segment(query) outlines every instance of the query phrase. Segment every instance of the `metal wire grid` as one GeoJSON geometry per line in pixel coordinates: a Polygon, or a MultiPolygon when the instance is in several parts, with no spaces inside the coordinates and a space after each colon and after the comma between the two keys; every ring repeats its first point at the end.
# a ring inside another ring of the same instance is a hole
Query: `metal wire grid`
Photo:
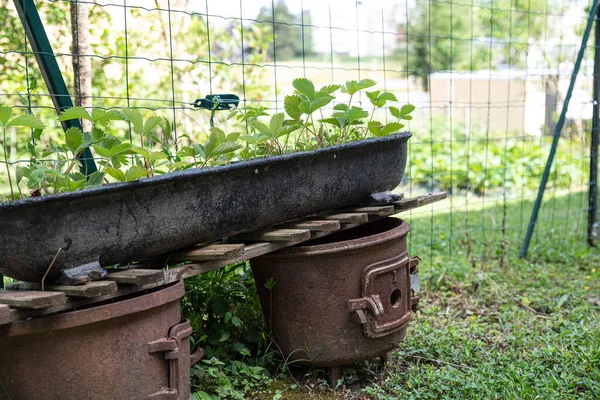
{"type": "MultiPolygon", "coordinates": [[[[78,1],[91,7],[91,54],[73,54],[70,49],[68,9],[70,1],[37,1],[53,43],[54,51],[69,84],[72,84],[71,57],[90,58],[95,68],[93,106],[103,108],[133,107],[158,112],[176,122],[184,133],[203,134],[209,117],[193,109],[190,101],[207,94],[232,92],[240,95],[243,104],[267,105],[272,111],[281,110],[284,95],[291,92],[291,79],[304,75],[319,84],[340,83],[348,79],[374,78],[384,89],[396,92],[401,102],[412,102],[418,109],[411,130],[409,163],[401,190],[410,196],[441,188],[450,191],[450,200],[442,206],[416,211],[407,216],[419,241],[410,240],[411,249],[433,261],[441,248],[447,258],[466,257],[485,261],[500,253],[503,260],[518,250],[519,243],[506,239],[510,232],[523,236],[535,190],[525,183],[507,188],[510,174],[526,175],[526,161],[509,159],[510,149],[519,145],[525,154],[533,143],[541,148],[544,162],[549,146],[547,137],[536,135],[511,127],[513,116],[531,111],[530,99],[514,97],[516,81],[539,86],[551,76],[559,84],[571,77],[570,56],[577,51],[580,38],[571,33],[585,23],[587,2],[562,0],[364,1],[353,0],[232,2],[175,0],[78,1]],[[460,98],[437,99],[432,88],[425,92],[417,80],[425,76],[442,80],[450,94],[467,84],[468,94],[460,98]],[[476,194],[471,186],[476,174],[483,174],[485,182],[493,174],[502,174],[502,184],[492,188],[485,185],[476,194]],[[287,34],[300,43],[293,57],[282,56],[282,42],[291,45],[287,34]],[[415,158],[427,155],[431,161],[425,183],[422,168],[416,165],[415,158]],[[520,223],[507,225],[507,214],[517,203],[520,223]],[[483,153],[483,171],[474,171],[474,152],[483,153]],[[465,250],[465,238],[481,242],[480,250],[465,250]],[[535,51],[545,60],[533,68],[528,60],[535,51]],[[420,65],[414,64],[415,48],[424,47],[420,65]],[[491,149],[502,148],[501,162],[491,158],[491,149]],[[441,212],[449,214],[449,224],[437,224],[441,212]],[[447,63],[441,66],[435,62],[440,53],[448,55],[447,63]],[[487,23],[479,23],[482,12],[488,16],[487,23]],[[436,13],[445,13],[443,22],[436,13]],[[497,94],[504,84],[504,95],[497,94]],[[279,11],[286,6],[289,14],[279,11]]],[[[537,231],[538,235],[585,235],[585,220],[588,210],[584,196],[577,195],[589,185],[587,178],[589,125],[585,119],[561,146],[566,155],[562,160],[584,171],[566,187],[555,187],[548,193],[537,231]],[[557,209],[558,199],[567,195],[567,207],[557,209]]],[[[36,114],[51,116],[53,108],[22,26],[20,31],[6,32],[0,48],[3,69],[19,69],[22,82],[0,84],[0,103],[24,108],[36,114]]],[[[575,108],[591,104],[593,46],[590,42],[578,87],[583,99],[575,108]]],[[[15,26],[16,14],[10,0],[0,0],[0,8],[7,23],[15,26]]],[[[27,162],[18,151],[11,164],[27,162]]]]}

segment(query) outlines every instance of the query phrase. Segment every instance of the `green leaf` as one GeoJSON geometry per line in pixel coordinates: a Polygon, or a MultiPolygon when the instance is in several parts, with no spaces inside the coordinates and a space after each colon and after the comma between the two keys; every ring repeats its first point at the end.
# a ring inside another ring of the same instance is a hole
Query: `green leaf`
{"type": "Polygon", "coordinates": [[[379,99],[382,99],[388,101],[398,101],[396,95],[390,92],[383,92],[379,97],[379,99]]]}
{"type": "Polygon", "coordinates": [[[367,92],[366,93],[367,96],[373,105],[375,105],[380,92],[378,89],[377,91],[367,92]]]}
{"type": "Polygon", "coordinates": [[[29,170],[25,167],[21,166],[17,166],[16,169],[16,184],[19,185],[24,176],[26,176],[29,170]]]}
{"type": "Polygon", "coordinates": [[[81,181],[86,179],[86,176],[83,174],[79,172],[76,172],[68,174],[68,177],[73,181],[81,181]]]}
{"type": "Polygon", "coordinates": [[[347,104],[341,103],[334,105],[333,109],[339,111],[347,111],[348,109],[348,108],[347,104]]]}
{"type": "Polygon", "coordinates": [[[104,173],[99,171],[96,171],[88,176],[88,178],[86,184],[87,187],[96,187],[101,185],[104,179],[104,173]]]}
{"type": "Polygon", "coordinates": [[[236,142],[225,142],[220,144],[214,149],[211,157],[213,158],[221,155],[228,154],[234,152],[242,147],[242,145],[236,142]]]}
{"type": "Polygon", "coordinates": [[[396,133],[400,131],[405,126],[402,124],[397,122],[393,122],[386,125],[382,128],[381,135],[388,135],[392,133],[396,133]]]}
{"type": "Polygon", "coordinates": [[[414,111],[416,107],[414,105],[410,104],[405,104],[400,110],[400,119],[408,120],[412,120],[412,117],[408,115],[414,111]]]}
{"type": "Polygon", "coordinates": [[[254,121],[252,124],[256,130],[257,130],[261,133],[267,136],[269,136],[269,127],[268,127],[263,123],[259,121],[254,121]]]}
{"type": "Polygon", "coordinates": [[[368,129],[372,134],[376,136],[381,136],[382,126],[381,122],[375,121],[370,121],[368,124],[368,129]]]}
{"type": "Polygon", "coordinates": [[[213,400],[213,398],[207,393],[203,391],[198,391],[193,394],[193,400],[213,400]]]}
{"type": "Polygon", "coordinates": [[[118,145],[121,144],[121,140],[119,138],[109,135],[108,135],[103,138],[101,142],[102,146],[109,150],[118,145]]]}
{"type": "Polygon", "coordinates": [[[98,145],[95,145],[93,146],[95,153],[101,157],[108,158],[110,158],[110,153],[109,149],[107,149],[98,145]]]}
{"type": "Polygon", "coordinates": [[[188,146],[183,146],[176,154],[183,157],[184,156],[195,157],[197,154],[196,150],[192,147],[188,146]]]}
{"type": "Polygon", "coordinates": [[[336,91],[340,89],[342,87],[339,85],[326,85],[321,88],[318,93],[323,94],[331,95],[332,94],[336,91]]]}
{"type": "Polygon", "coordinates": [[[143,135],[144,133],[143,116],[136,110],[127,108],[123,108],[121,111],[129,122],[132,124],[134,132],[139,135],[143,135]]]}
{"type": "Polygon", "coordinates": [[[39,128],[38,129],[34,129],[32,134],[33,138],[35,141],[39,141],[41,138],[42,132],[43,134],[43,129],[39,128]]]}
{"type": "Polygon", "coordinates": [[[62,112],[58,119],[60,121],[64,121],[76,119],[85,119],[91,121],[93,120],[90,115],[86,109],[82,107],[72,107],[62,112]]]}
{"type": "MultiPolygon", "coordinates": [[[[319,120],[319,122],[330,124],[335,126],[339,128],[341,128],[341,124],[340,119],[331,117],[332,118],[327,118],[319,120]]],[[[343,122],[343,119],[342,120],[343,122]]]]}
{"type": "Polygon", "coordinates": [[[93,108],[91,112],[91,120],[94,124],[98,123],[102,124],[113,120],[118,120],[122,119],[121,115],[120,115],[116,113],[103,110],[97,108],[93,108]]]}
{"type": "Polygon", "coordinates": [[[16,117],[9,122],[5,125],[7,128],[11,126],[18,126],[27,127],[35,129],[44,129],[44,124],[37,118],[31,115],[26,114],[20,115],[16,117]]]}
{"type": "Polygon", "coordinates": [[[347,81],[345,85],[342,86],[342,92],[347,93],[353,95],[359,91],[376,85],[375,81],[371,79],[364,79],[358,82],[353,80],[347,81]]]}
{"type": "Polygon", "coordinates": [[[105,167],[105,172],[107,173],[118,181],[121,182],[126,182],[126,177],[124,172],[118,169],[110,167],[105,167]]]}
{"type": "Polygon", "coordinates": [[[277,136],[277,135],[280,131],[282,126],[285,119],[285,117],[283,113],[277,113],[272,116],[270,120],[269,127],[269,131],[272,138],[277,136]]]}
{"type": "Polygon", "coordinates": [[[326,96],[316,98],[315,100],[311,102],[309,112],[311,114],[317,110],[325,106],[335,99],[334,97],[329,95],[324,95],[326,96]]]}
{"type": "MultiPolygon", "coordinates": [[[[133,147],[132,146],[131,151],[142,156],[144,159],[149,160],[150,160],[151,156],[150,151],[147,150],[143,148],[137,147],[133,147]]],[[[111,153],[112,155],[112,150],[111,153]]]]}
{"type": "Polygon", "coordinates": [[[243,355],[250,355],[251,353],[249,349],[241,343],[237,342],[233,344],[233,348],[238,352],[243,355]]]}
{"type": "Polygon", "coordinates": [[[65,133],[65,139],[67,148],[74,153],[78,153],[83,142],[83,134],[81,130],[77,127],[69,127],[65,133]]]}
{"type": "Polygon", "coordinates": [[[363,118],[367,118],[369,114],[366,110],[364,110],[361,108],[353,106],[346,113],[347,118],[350,122],[358,120],[363,118]]]}
{"type": "Polygon", "coordinates": [[[7,124],[11,116],[13,111],[11,107],[0,107],[0,122],[4,127],[7,124]]]}
{"type": "Polygon", "coordinates": [[[224,318],[224,322],[229,322],[231,319],[233,315],[232,312],[228,311],[225,314],[224,318]]]}
{"type": "Polygon", "coordinates": [[[285,97],[284,102],[284,106],[285,110],[289,117],[297,121],[299,120],[302,114],[299,107],[301,100],[298,95],[291,95],[285,97]]]}
{"type": "Polygon", "coordinates": [[[240,318],[236,316],[233,316],[232,320],[231,318],[231,322],[234,326],[238,327],[242,325],[242,322],[240,318]]]}
{"type": "Polygon", "coordinates": [[[113,157],[127,152],[132,148],[131,144],[126,142],[127,143],[121,143],[115,146],[110,149],[110,157],[113,157]]]}
{"type": "Polygon", "coordinates": [[[155,116],[151,116],[145,123],[143,129],[143,133],[146,134],[152,131],[153,130],[163,121],[161,117],[155,116]]]}
{"type": "Polygon", "coordinates": [[[212,158],[214,157],[213,153],[218,146],[225,141],[226,137],[225,133],[219,128],[215,127],[210,127],[210,135],[207,141],[204,146],[205,156],[206,159],[212,158]]]}
{"type": "Polygon", "coordinates": [[[221,342],[223,342],[227,340],[230,336],[230,332],[226,331],[222,331],[224,332],[221,332],[221,336],[219,340],[221,342]]]}
{"type": "Polygon", "coordinates": [[[146,170],[144,167],[140,166],[132,166],[126,171],[125,176],[126,182],[129,182],[137,180],[142,177],[146,176],[150,174],[150,171],[146,170]]]}
{"type": "Polygon", "coordinates": [[[307,97],[309,100],[313,100],[315,96],[315,89],[314,85],[311,81],[306,78],[296,78],[292,83],[293,87],[300,93],[307,97]]]}

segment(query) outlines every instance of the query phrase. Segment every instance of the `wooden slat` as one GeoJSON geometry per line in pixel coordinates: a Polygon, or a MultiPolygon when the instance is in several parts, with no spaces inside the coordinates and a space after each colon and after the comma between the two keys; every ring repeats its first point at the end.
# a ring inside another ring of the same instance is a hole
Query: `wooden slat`
{"type": "Polygon", "coordinates": [[[23,309],[44,309],[66,303],[66,295],[61,292],[51,292],[29,291],[5,291],[0,291],[0,304],[4,304],[10,306],[23,309]]]}
{"type": "Polygon", "coordinates": [[[384,206],[374,206],[362,207],[350,208],[342,210],[343,212],[348,213],[366,213],[370,216],[379,216],[383,217],[388,216],[394,214],[395,210],[393,205],[386,205],[384,206]]]}
{"type": "Polygon", "coordinates": [[[118,284],[137,285],[146,285],[160,282],[164,277],[164,270],[142,269],[129,269],[127,270],[122,270],[115,272],[109,273],[106,279],[117,282],[118,284]]]}
{"type": "Polygon", "coordinates": [[[436,193],[432,193],[416,197],[417,198],[404,199],[393,203],[396,212],[400,212],[416,208],[439,201],[447,198],[447,192],[438,192],[436,193]]]}
{"type": "Polygon", "coordinates": [[[324,215],[323,218],[329,220],[336,220],[342,223],[347,224],[359,224],[368,222],[369,218],[367,213],[338,213],[334,214],[324,215]]]}
{"type": "MultiPolygon", "coordinates": [[[[63,292],[70,297],[91,298],[113,294],[117,292],[117,283],[112,281],[95,281],[93,282],[89,282],[83,285],[46,285],[45,289],[50,291],[63,292]]],[[[6,287],[7,290],[30,291],[38,291],[42,289],[42,285],[39,283],[23,282],[15,282],[6,287]]]]}
{"type": "Polygon", "coordinates": [[[10,309],[8,305],[0,305],[0,319],[6,318],[8,317],[10,313],[10,309]]]}
{"type": "MultiPolygon", "coordinates": [[[[115,299],[162,286],[172,283],[177,282],[189,268],[186,264],[185,266],[174,267],[167,270],[163,271],[163,279],[154,283],[143,285],[119,285],[116,293],[95,298],[67,298],[66,303],[54,306],[41,310],[32,310],[16,309],[12,308],[8,317],[4,318],[0,318],[0,325],[7,324],[15,321],[34,317],[38,317],[59,312],[103,302],[115,299]]],[[[22,292],[10,292],[13,293],[24,293],[22,292]]],[[[64,296],[64,293],[59,293],[64,296]]]]}
{"type": "Polygon", "coordinates": [[[333,232],[339,230],[341,227],[340,222],[335,220],[309,220],[303,221],[292,222],[281,225],[282,228],[295,229],[304,229],[308,230],[312,232],[333,232]]]}
{"type": "Polygon", "coordinates": [[[259,241],[282,242],[296,242],[310,239],[311,235],[310,231],[305,229],[273,229],[273,230],[253,232],[244,233],[234,236],[233,240],[246,241],[259,241]]]}
{"type": "Polygon", "coordinates": [[[244,253],[244,244],[215,244],[174,253],[169,259],[169,261],[203,261],[226,260],[238,257],[244,253]]]}

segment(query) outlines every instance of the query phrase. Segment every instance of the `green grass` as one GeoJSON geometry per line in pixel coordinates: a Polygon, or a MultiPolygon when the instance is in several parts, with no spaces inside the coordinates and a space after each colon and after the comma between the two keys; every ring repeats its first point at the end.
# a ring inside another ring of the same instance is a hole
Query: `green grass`
{"type": "MultiPolygon", "coordinates": [[[[300,385],[292,386],[289,380],[275,380],[275,386],[284,398],[415,399],[600,399],[600,255],[597,249],[588,249],[585,240],[585,193],[572,193],[552,198],[545,203],[529,260],[519,260],[517,256],[532,203],[518,199],[506,205],[505,236],[502,232],[504,208],[501,204],[482,206],[480,198],[471,197],[468,216],[463,202],[453,198],[454,212],[422,211],[406,216],[413,228],[411,235],[412,254],[422,256],[420,268],[422,283],[420,312],[412,319],[407,337],[395,353],[396,364],[388,367],[376,362],[366,362],[346,371],[346,376],[354,375],[336,389],[308,390],[305,384],[315,377],[301,378],[300,385]],[[464,234],[468,225],[469,236],[464,234]]],[[[449,207],[450,201],[436,207],[449,207]]]]}

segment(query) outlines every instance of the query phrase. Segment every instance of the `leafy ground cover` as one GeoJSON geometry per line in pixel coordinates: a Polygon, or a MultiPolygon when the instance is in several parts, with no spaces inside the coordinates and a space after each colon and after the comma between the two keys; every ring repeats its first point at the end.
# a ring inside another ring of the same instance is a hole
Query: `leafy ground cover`
{"type": "Polygon", "coordinates": [[[526,215],[531,208],[531,201],[509,202],[505,210],[502,204],[468,212],[469,236],[463,235],[467,211],[459,209],[452,212],[421,212],[412,216],[404,216],[413,226],[412,239],[413,253],[421,255],[422,297],[420,310],[411,323],[407,337],[394,354],[397,363],[388,366],[374,360],[345,369],[344,378],[335,388],[326,385],[322,371],[296,369],[272,382],[270,393],[247,396],[259,399],[399,399],[594,399],[600,396],[600,252],[587,247],[583,234],[585,230],[585,193],[579,192],[554,197],[545,203],[536,239],[528,260],[519,260],[517,254],[523,235],[522,210],[526,215]],[[440,238],[449,231],[452,223],[456,232],[449,239],[440,238]],[[501,222],[506,211],[504,230],[501,222]]]}

